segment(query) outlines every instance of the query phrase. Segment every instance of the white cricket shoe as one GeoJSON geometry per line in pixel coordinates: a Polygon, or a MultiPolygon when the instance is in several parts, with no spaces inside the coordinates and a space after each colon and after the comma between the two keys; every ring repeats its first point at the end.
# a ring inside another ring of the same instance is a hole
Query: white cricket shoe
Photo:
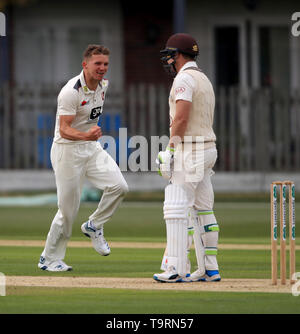
{"type": "Polygon", "coordinates": [[[190,280],[193,282],[201,281],[204,282],[214,282],[221,281],[221,277],[218,270],[206,270],[204,274],[198,269],[190,275],[190,280]]]}
{"type": "Polygon", "coordinates": [[[55,272],[59,272],[70,271],[73,269],[72,267],[67,265],[64,261],[60,260],[49,262],[45,261],[45,259],[42,255],[40,258],[40,262],[38,264],[38,268],[39,268],[46,271],[55,272]]]}
{"type": "Polygon", "coordinates": [[[154,280],[161,282],[173,283],[177,283],[190,282],[189,278],[190,274],[187,274],[186,277],[179,276],[173,266],[170,266],[165,272],[158,274],[154,274],[153,276],[154,280]]]}
{"type": "Polygon", "coordinates": [[[193,272],[190,276],[190,280],[193,282],[195,282],[202,281],[205,277],[205,272],[202,271],[198,269],[197,270],[193,272]]]}
{"type": "Polygon", "coordinates": [[[99,228],[101,229],[96,229],[96,228],[91,220],[82,224],[81,227],[82,232],[88,237],[90,237],[94,248],[98,253],[104,256],[105,256],[109,255],[111,251],[109,246],[104,237],[103,231],[103,227],[99,228]]]}

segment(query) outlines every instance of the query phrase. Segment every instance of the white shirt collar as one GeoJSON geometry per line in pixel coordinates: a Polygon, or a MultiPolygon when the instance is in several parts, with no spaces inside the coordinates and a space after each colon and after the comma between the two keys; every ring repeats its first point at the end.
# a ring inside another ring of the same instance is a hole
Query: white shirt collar
{"type": "Polygon", "coordinates": [[[187,61],[189,62],[185,63],[179,71],[178,73],[179,73],[189,67],[198,67],[197,63],[194,61],[187,61]]]}
{"type": "MultiPolygon", "coordinates": [[[[83,69],[80,74],[80,79],[83,91],[86,94],[93,94],[96,92],[94,91],[89,89],[87,85],[86,84],[84,76],[84,74],[83,69]]],[[[103,85],[102,86],[102,81],[100,81],[98,87],[97,85],[97,90],[99,86],[101,89],[103,85]]]]}

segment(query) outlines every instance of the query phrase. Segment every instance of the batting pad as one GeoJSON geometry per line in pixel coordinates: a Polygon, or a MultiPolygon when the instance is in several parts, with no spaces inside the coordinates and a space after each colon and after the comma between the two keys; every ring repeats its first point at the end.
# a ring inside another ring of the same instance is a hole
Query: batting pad
{"type": "Polygon", "coordinates": [[[160,269],[164,271],[166,271],[168,268],[168,257],[167,255],[163,255],[163,256],[160,269]]]}
{"type": "Polygon", "coordinates": [[[201,236],[204,248],[205,254],[205,266],[207,270],[218,270],[218,265],[216,256],[217,256],[218,245],[219,231],[219,227],[214,214],[213,211],[198,211],[198,220],[200,225],[204,227],[204,232],[201,236]]]}
{"type": "Polygon", "coordinates": [[[187,273],[187,266],[188,260],[187,256],[188,234],[188,211],[187,204],[188,202],[186,194],[182,186],[170,184],[165,189],[164,214],[164,218],[166,223],[167,237],[168,262],[168,266],[174,266],[177,272],[181,276],[185,276],[187,273]]]}
{"type": "Polygon", "coordinates": [[[193,237],[196,257],[198,269],[201,273],[203,276],[205,273],[205,251],[201,236],[202,236],[204,232],[204,228],[200,225],[197,215],[197,210],[195,209],[191,209],[189,219],[190,217],[190,225],[193,225],[194,229],[193,237]]]}

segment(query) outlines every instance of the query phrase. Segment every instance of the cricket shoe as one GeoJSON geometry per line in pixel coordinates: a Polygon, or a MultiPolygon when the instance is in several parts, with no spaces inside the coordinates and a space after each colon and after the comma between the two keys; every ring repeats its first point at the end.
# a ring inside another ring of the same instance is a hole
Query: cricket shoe
{"type": "Polygon", "coordinates": [[[45,261],[45,259],[42,255],[38,264],[38,268],[39,268],[46,271],[55,272],[59,272],[70,271],[73,269],[72,267],[67,265],[64,261],[60,260],[49,262],[45,261]]]}
{"type": "Polygon", "coordinates": [[[191,283],[192,282],[197,282],[203,280],[205,277],[205,270],[204,272],[198,269],[197,270],[193,272],[190,276],[191,283]]]}
{"type": "Polygon", "coordinates": [[[199,269],[192,273],[190,277],[191,281],[195,282],[199,281],[206,282],[214,282],[221,281],[221,277],[218,270],[206,270],[204,276],[199,270],[199,269]]]}
{"type": "Polygon", "coordinates": [[[185,277],[178,275],[174,267],[172,266],[170,266],[165,272],[158,274],[154,274],[153,276],[154,280],[161,282],[172,283],[177,283],[190,282],[189,278],[190,274],[187,274],[185,277]]]}
{"type": "Polygon", "coordinates": [[[92,221],[89,221],[82,224],[81,227],[82,232],[88,237],[90,237],[94,248],[98,253],[104,256],[105,256],[109,255],[111,251],[109,246],[104,237],[103,231],[103,227],[99,228],[101,229],[96,229],[96,228],[92,221]]]}

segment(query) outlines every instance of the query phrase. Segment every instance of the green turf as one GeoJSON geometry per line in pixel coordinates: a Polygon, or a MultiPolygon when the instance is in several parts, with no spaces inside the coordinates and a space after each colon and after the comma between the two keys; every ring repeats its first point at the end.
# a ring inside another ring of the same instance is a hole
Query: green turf
{"type": "MultiPolygon", "coordinates": [[[[74,267],[74,271],[61,273],[51,273],[52,276],[92,276],[121,277],[152,277],[154,271],[158,269],[158,263],[164,250],[156,249],[133,249],[115,248],[109,256],[104,257],[95,252],[92,246],[89,248],[68,248],[65,261],[74,267]]],[[[42,249],[38,247],[0,247],[0,271],[8,275],[47,275],[50,273],[39,270],[37,265],[42,249]]]]}
{"type": "Polygon", "coordinates": [[[71,313],[90,314],[94,313],[101,314],[158,314],[162,313],[173,314],[239,314],[252,313],[256,314],[295,313],[299,313],[300,299],[289,294],[215,292],[171,291],[148,291],[113,289],[73,288],[53,288],[9,287],[7,290],[7,296],[2,298],[0,304],[0,313],[14,313],[22,307],[23,313],[71,313]]]}
{"type": "MultiPolygon", "coordinates": [[[[144,291],[108,289],[92,289],[7,287],[7,296],[0,298],[0,313],[174,313],[300,313],[300,297],[295,297],[291,294],[253,293],[170,291],[144,291]]],[[[6,247],[0,246],[0,271],[7,275],[95,276],[110,277],[150,277],[159,270],[163,249],[151,249],[113,248],[110,257],[100,257],[92,248],[67,248],[66,262],[74,267],[74,271],[65,273],[48,273],[37,269],[37,263],[43,247],[6,247]]],[[[220,243],[240,244],[244,243],[270,245],[270,220],[269,203],[262,201],[239,202],[215,202],[215,212],[220,228],[220,243]]],[[[123,204],[105,227],[105,236],[110,241],[165,242],[165,224],[163,220],[162,202],[145,203],[147,202],[136,203],[132,202],[123,204]]],[[[57,210],[55,206],[45,206],[41,207],[0,207],[0,239],[29,239],[45,241],[51,222],[57,210]]],[[[220,249],[218,256],[220,271],[223,278],[270,278],[270,250],[234,250],[220,249]]],[[[73,227],[73,234],[71,240],[89,240],[80,232],[80,226],[95,209],[96,203],[82,205],[73,227]]],[[[192,267],[196,266],[194,250],[192,251],[192,267]]],[[[298,202],[296,208],[296,218],[300,212],[298,202]]],[[[296,268],[300,268],[298,251],[296,268]]]]}
{"type": "MultiPolygon", "coordinates": [[[[215,203],[215,214],[220,227],[220,243],[252,243],[269,244],[270,236],[270,205],[262,202],[256,203],[251,202],[247,203],[239,202],[219,203],[215,203]]],[[[165,224],[163,218],[162,203],[124,203],[115,214],[105,227],[105,234],[110,240],[117,241],[146,241],[150,242],[165,241],[165,224]]],[[[57,210],[55,206],[45,206],[41,207],[1,207],[0,223],[1,239],[28,239],[45,240],[52,220],[57,210]]],[[[80,227],[81,223],[86,220],[95,209],[96,204],[86,205],[82,204],[73,226],[73,231],[72,240],[85,240],[81,232],[80,227]]],[[[296,204],[296,216],[300,215],[300,207],[296,204]]]]}
{"type": "MultiPolygon", "coordinates": [[[[51,273],[50,276],[91,276],[114,277],[152,277],[155,272],[159,271],[159,266],[164,249],[144,249],[122,248],[113,248],[111,254],[106,257],[99,256],[92,248],[68,248],[65,259],[68,264],[73,266],[74,270],[70,272],[58,273],[51,273]]],[[[270,278],[270,251],[266,250],[224,250],[219,250],[218,260],[221,273],[223,278],[270,278]]],[[[0,247],[0,271],[8,275],[23,275],[32,276],[41,275],[45,276],[50,274],[37,268],[37,263],[42,250],[40,247],[0,247]]],[[[194,250],[191,251],[192,269],[196,268],[196,264],[194,250]]],[[[300,257],[296,265],[300,268],[300,257]]]]}
{"type": "MultiPolygon", "coordinates": [[[[165,226],[162,213],[162,204],[146,205],[148,204],[134,205],[130,204],[121,206],[106,226],[105,231],[106,235],[112,240],[130,240],[151,241],[154,239],[164,241],[165,226]]],[[[1,239],[45,239],[51,224],[51,222],[57,211],[56,207],[50,206],[38,207],[1,207],[0,225],[1,233],[1,239]]],[[[82,205],[79,211],[73,226],[73,240],[87,240],[81,233],[80,226],[93,212],[96,208],[96,204],[82,205]]]]}

